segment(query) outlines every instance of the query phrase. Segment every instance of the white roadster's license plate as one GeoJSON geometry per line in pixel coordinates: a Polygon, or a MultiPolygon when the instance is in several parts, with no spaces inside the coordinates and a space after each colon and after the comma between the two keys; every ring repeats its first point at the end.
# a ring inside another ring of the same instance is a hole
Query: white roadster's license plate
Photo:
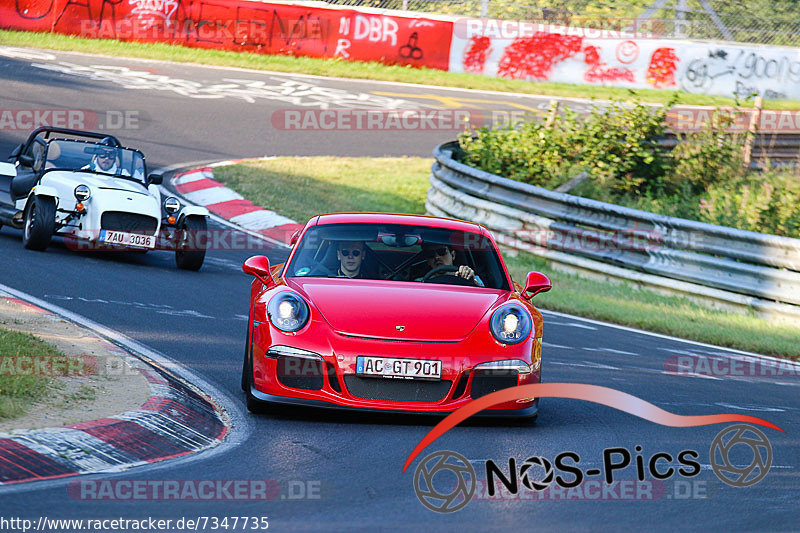
{"type": "Polygon", "coordinates": [[[410,379],[414,378],[423,379],[441,379],[442,362],[437,360],[425,360],[409,359],[387,358],[367,356],[358,356],[356,363],[356,373],[360,375],[391,378],[403,378],[410,379]]]}
{"type": "Polygon", "coordinates": [[[101,230],[99,240],[105,243],[126,246],[146,248],[155,248],[155,237],[153,236],[144,235],[115,231],[105,230],[101,230]]]}

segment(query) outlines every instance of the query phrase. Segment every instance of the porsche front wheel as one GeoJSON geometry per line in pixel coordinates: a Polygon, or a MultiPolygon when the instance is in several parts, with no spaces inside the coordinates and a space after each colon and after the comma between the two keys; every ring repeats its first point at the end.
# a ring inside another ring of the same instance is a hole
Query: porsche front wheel
{"type": "Polygon", "coordinates": [[[181,225],[177,233],[176,253],[175,257],[177,267],[181,269],[198,271],[203,263],[206,252],[207,232],[207,224],[205,218],[192,216],[185,219],[181,225]]]}
{"type": "Polygon", "coordinates": [[[28,204],[25,211],[24,221],[23,242],[24,247],[28,249],[41,251],[46,249],[50,242],[55,228],[55,218],[56,210],[54,198],[46,197],[34,196],[28,204]]]}

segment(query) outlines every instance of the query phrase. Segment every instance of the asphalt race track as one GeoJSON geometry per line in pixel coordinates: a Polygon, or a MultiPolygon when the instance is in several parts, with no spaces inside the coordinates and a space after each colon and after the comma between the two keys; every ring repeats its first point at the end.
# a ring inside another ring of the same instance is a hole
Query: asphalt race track
{"type": "MultiPolygon", "coordinates": [[[[311,411],[277,417],[247,414],[239,385],[250,279],[239,270],[244,259],[259,252],[278,262],[286,253],[280,250],[212,250],[200,273],[177,271],[172,254],[77,254],[58,241],[43,254],[22,249],[19,230],[0,229],[0,282],[97,322],[168,356],[224,392],[218,400],[237,422],[229,442],[210,452],[88,479],[141,480],[277,480],[283,493],[273,501],[173,501],[80,499],[66,489],[77,478],[0,487],[0,515],[30,518],[170,518],[268,516],[270,530],[480,530],[541,529],[755,530],[796,531],[800,498],[799,377],[698,378],[668,375],[664,370],[668,357],[683,354],[721,354],[723,350],[552,314],[545,315],[544,381],[602,384],[634,395],[681,415],[733,413],[763,417],[786,431],[763,430],[772,443],[773,461],[769,474],[756,485],[738,489],[722,483],[709,466],[709,445],[724,425],[689,428],[667,428],[595,403],[557,399],[543,400],[538,421],[534,426],[478,422],[456,427],[421,453],[452,449],[468,458],[482,479],[484,461],[490,458],[505,469],[511,456],[519,463],[534,455],[552,460],[563,451],[577,452],[583,469],[601,468],[604,448],[641,446],[645,461],[655,453],[697,449],[703,470],[691,480],[674,475],[656,497],[622,502],[619,490],[567,501],[538,500],[529,493],[520,499],[474,501],[454,514],[437,514],[420,505],[413,488],[413,466],[403,475],[402,463],[435,422],[426,418],[365,415],[311,411]],[[299,498],[301,485],[315,497],[299,498]]],[[[276,111],[304,105],[341,109],[360,105],[399,109],[483,99],[484,110],[545,106],[548,100],[354,81],[336,80],[56,53],[35,57],[0,49],[0,109],[62,109],[135,111],[137,127],[114,132],[128,145],[142,148],[152,168],[187,162],[271,155],[428,155],[436,143],[454,138],[455,131],[369,132],[284,131],[274,128],[269,118],[276,111]]],[[[3,157],[29,132],[1,130],[0,153],[3,157]]],[[[617,473],[617,479],[635,480],[637,470],[632,466],[617,473]]]]}

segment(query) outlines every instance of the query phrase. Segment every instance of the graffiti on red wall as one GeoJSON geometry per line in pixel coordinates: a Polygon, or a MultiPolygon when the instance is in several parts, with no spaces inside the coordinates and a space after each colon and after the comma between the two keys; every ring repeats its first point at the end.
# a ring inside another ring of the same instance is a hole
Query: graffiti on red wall
{"type": "Polygon", "coordinates": [[[20,4],[20,0],[15,0],[15,6],[17,15],[22,18],[32,20],[41,19],[47,16],[53,9],[54,0],[22,0],[22,5],[20,4]]]}
{"type": "MultiPolygon", "coordinates": [[[[173,18],[178,8],[179,4],[179,0],[127,0],[130,7],[130,13],[133,17],[140,21],[145,28],[153,25],[157,23],[163,23],[169,27],[173,22],[173,18]]],[[[108,0],[103,0],[104,7],[108,0]]],[[[102,23],[103,13],[100,18],[102,23]]]]}
{"type": "Polygon", "coordinates": [[[653,53],[647,70],[646,77],[647,81],[656,88],[662,88],[676,85],[675,77],[675,73],[677,69],[677,63],[679,60],[673,48],[666,47],[656,49],[653,53]]]}
{"type": "Polygon", "coordinates": [[[199,47],[330,58],[341,57],[348,59],[418,66],[447,70],[449,65],[450,44],[453,23],[449,21],[362,13],[354,10],[304,6],[245,0],[0,0],[0,27],[19,30],[63,33],[93,38],[110,38],[148,42],[165,42],[199,47]]]}
{"type": "Polygon", "coordinates": [[[470,43],[465,52],[463,62],[464,71],[481,74],[484,70],[486,61],[491,50],[491,39],[486,36],[472,36],[470,43]]]}

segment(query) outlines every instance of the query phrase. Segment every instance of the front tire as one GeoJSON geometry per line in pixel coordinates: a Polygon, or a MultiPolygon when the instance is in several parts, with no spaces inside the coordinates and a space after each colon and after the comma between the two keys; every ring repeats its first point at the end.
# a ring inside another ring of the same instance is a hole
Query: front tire
{"type": "Polygon", "coordinates": [[[23,235],[23,244],[26,249],[42,251],[46,249],[50,242],[55,229],[55,216],[56,210],[54,198],[34,196],[28,204],[25,211],[23,235]]]}
{"type": "Polygon", "coordinates": [[[207,228],[207,224],[205,218],[192,216],[185,219],[182,224],[177,233],[177,239],[175,257],[177,267],[180,269],[198,271],[202,266],[206,252],[205,245],[202,249],[198,249],[199,235],[202,235],[205,243],[207,228]]]}

